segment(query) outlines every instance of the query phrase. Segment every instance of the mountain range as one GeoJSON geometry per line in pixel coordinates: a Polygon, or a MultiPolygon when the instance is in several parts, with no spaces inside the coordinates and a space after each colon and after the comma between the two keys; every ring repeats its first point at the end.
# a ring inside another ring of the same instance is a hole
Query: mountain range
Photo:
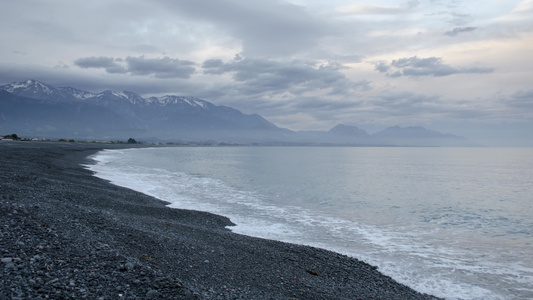
{"type": "Polygon", "coordinates": [[[132,137],[144,141],[242,143],[320,145],[391,146],[474,146],[472,142],[462,137],[438,132],[421,127],[390,127],[371,135],[358,127],[340,124],[327,131],[293,131],[279,127],[257,114],[245,114],[234,108],[215,105],[199,98],[168,95],[160,97],[152,97],[144,98],[133,92],[124,91],[120,92],[108,90],[98,93],[94,93],[71,87],[54,87],[36,80],[27,80],[0,86],[0,135],[16,133],[20,136],[43,138],[63,138],[83,140],[122,140],[132,137]]]}

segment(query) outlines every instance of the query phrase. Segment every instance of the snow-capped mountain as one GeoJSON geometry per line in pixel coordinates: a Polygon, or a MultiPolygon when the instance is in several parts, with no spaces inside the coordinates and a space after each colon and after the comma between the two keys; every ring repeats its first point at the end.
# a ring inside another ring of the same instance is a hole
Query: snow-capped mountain
{"type": "Polygon", "coordinates": [[[215,106],[213,104],[201,99],[193,97],[188,97],[169,95],[159,97],[151,97],[146,99],[147,103],[155,105],[161,105],[163,106],[171,104],[187,104],[194,107],[201,107],[205,109],[209,109],[210,107],[215,106]]]}
{"type": "Polygon", "coordinates": [[[7,91],[16,95],[31,98],[43,100],[48,100],[59,101],[64,100],[64,95],[61,90],[51,86],[35,80],[28,80],[21,82],[16,82],[6,85],[0,86],[0,89],[7,91]]]}
{"type": "Polygon", "coordinates": [[[98,93],[90,92],[71,87],[56,87],[34,80],[28,80],[0,86],[0,134],[16,133],[21,136],[56,138],[95,139],[126,139],[130,137],[147,140],[238,142],[281,143],[317,145],[353,145],[364,146],[368,145],[389,146],[470,146],[474,144],[464,138],[429,130],[422,127],[391,127],[372,135],[357,127],[340,124],[327,131],[303,131],[295,132],[280,128],[257,114],[245,114],[231,107],[219,106],[199,98],[170,95],[159,97],[144,98],[135,92],[106,90],[98,93]]]}
{"type": "Polygon", "coordinates": [[[49,95],[53,94],[53,93],[56,88],[47,85],[35,80],[25,80],[27,81],[17,83],[17,82],[1,86],[0,85],[0,89],[6,90],[6,91],[20,95],[28,96],[32,96],[36,95],[40,96],[45,95],[49,95]]]}
{"type": "Polygon", "coordinates": [[[2,94],[0,122],[4,128],[11,128],[22,134],[62,136],[73,136],[81,138],[96,138],[99,134],[109,138],[120,137],[124,138],[124,134],[149,138],[185,140],[218,140],[223,141],[256,140],[260,138],[272,139],[279,135],[286,134],[286,131],[269,122],[257,114],[248,115],[229,107],[215,105],[207,101],[193,97],[168,96],[144,98],[133,92],[108,90],[98,93],[94,93],[70,87],[54,87],[35,80],[28,80],[0,86],[0,90],[6,91],[2,94]]]}
{"type": "Polygon", "coordinates": [[[96,94],[82,90],[77,89],[72,87],[60,87],[62,88],[57,88],[58,91],[67,98],[70,96],[76,99],[82,100],[86,100],[86,99],[95,97],[97,95],[96,94]]]}
{"type": "Polygon", "coordinates": [[[0,86],[0,90],[4,90],[19,96],[42,100],[58,101],[87,101],[106,98],[114,98],[129,102],[133,104],[145,104],[146,100],[136,93],[124,91],[121,92],[108,90],[98,93],[93,93],[75,88],[71,87],[54,87],[38,81],[36,80],[28,80],[21,82],[16,82],[0,86]]]}

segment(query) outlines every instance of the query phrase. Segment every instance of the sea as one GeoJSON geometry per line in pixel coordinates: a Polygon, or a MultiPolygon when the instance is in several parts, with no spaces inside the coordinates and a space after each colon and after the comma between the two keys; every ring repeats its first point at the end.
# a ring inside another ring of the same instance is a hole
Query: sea
{"type": "Polygon", "coordinates": [[[229,217],[235,225],[228,228],[240,234],[323,248],[357,258],[378,267],[379,271],[418,291],[449,299],[533,299],[533,148],[327,147],[158,147],[101,151],[92,157],[95,163],[87,166],[97,176],[118,185],[142,192],[168,202],[171,208],[205,211],[229,217]]]}

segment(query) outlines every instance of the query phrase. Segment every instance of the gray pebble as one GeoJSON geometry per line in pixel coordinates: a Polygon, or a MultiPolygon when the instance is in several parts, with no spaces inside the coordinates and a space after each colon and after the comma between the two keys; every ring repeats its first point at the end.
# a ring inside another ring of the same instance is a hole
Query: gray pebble
{"type": "Polygon", "coordinates": [[[9,263],[10,263],[14,260],[10,257],[5,257],[7,258],[3,258],[2,257],[1,262],[6,264],[9,263]]]}
{"type": "Polygon", "coordinates": [[[124,265],[127,270],[130,271],[134,269],[134,264],[130,262],[129,262],[124,265]]]}
{"type": "Polygon", "coordinates": [[[146,297],[148,297],[148,298],[157,296],[160,293],[156,290],[151,290],[147,292],[146,297]]]}
{"type": "Polygon", "coordinates": [[[8,263],[5,265],[5,269],[14,269],[16,268],[14,264],[12,263],[8,263]]]}

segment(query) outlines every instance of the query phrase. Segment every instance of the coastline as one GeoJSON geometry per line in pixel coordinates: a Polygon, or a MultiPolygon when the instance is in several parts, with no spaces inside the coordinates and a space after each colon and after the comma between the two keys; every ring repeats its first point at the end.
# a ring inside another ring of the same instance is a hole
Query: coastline
{"type": "Polygon", "coordinates": [[[117,298],[192,299],[437,299],[419,293],[378,272],[376,268],[356,259],[326,250],[245,236],[233,233],[225,227],[232,224],[228,218],[204,212],[167,208],[167,203],[135,191],[113,185],[92,175],[82,164],[91,163],[87,157],[103,149],[131,148],[132,145],[24,142],[6,142],[0,144],[0,191],[0,222],[2,229],[0,244],[1,282],[0,299],[41,297],[111,299],[117,298]]]}

